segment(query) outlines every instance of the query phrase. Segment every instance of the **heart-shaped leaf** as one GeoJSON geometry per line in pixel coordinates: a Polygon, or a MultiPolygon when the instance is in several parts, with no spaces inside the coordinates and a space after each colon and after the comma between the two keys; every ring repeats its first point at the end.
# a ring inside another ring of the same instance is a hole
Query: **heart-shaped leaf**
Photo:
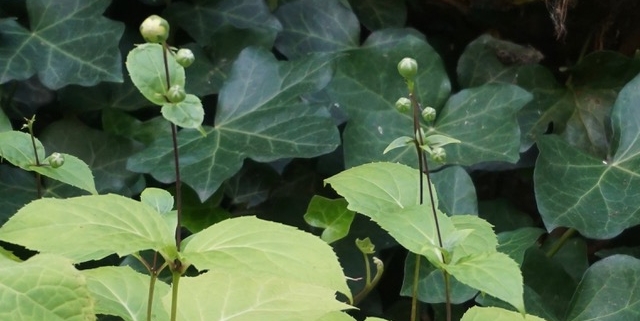
{"type": "Polygon", "coordinates": [[[400,28],[406,25],[407,13],[407,7],[405,2],[401,1],[373,0],[349,0],[349,2],[358,17],[359,22],[372,31],[385,28],[400,28]]]}
{"type": "MultiPolygon", "coordinates": [[[[330,62],[320,56],[308,56],[303,59],[289,62],[279,62],[269,53],[261,49],[247,48],[240,55],[234,64],[229,78],[220,92],[214,128],[206,127],[207,137],[203,138],[198,132],[182,130],[178,136],[182,180],[197,192],[203,201],[215,192],[225,179],[229,178],[239,170],[244,159],[249,157],[259,161],[269,161],[286,157],[312,157],[332,151],[340,144],[338,132],[324,106],[308,105],[302,97],[322,89],[331,77],[330,62]]],[[[128,167],[137,172],[150,173],[158,180],[167,183],[174,181],[172,137],[165,137],[156,141],[145,150],[129,159],[128,167]]]]}
{"type": "Polygon", "coordinates": [[[315,227],[324,229],[322,233],[321,237],[326,243],[331,243],[345,237],[348,233],[355,214],[354,212],[347,209],[347,202],[343,199],[332,200],[316,195],[311,200],[304,216],[305,221],[310,225],[315,227]]]}
{"type": "Polygon", "coordinates": [[[94,0],[68,0],[64,4],[43,0],[27,0],[27,7],[31,27],[29,31],[13,19],[0,19],[0,35],[3,40],[0,49],[0,84],[12,80],[24,80],[37,73],[40,80],[44,85],[52,89],[58,89],[70,84],[89,86],[94,85],[102,81],[122,82],[121,59],[118,48],[118,43],[124,29],[124,24],[104,18],[101,14],[109,5],[110,1],[94,0]],[[79,31],[83,32],[70,32],[70,30],[79,31]]]}

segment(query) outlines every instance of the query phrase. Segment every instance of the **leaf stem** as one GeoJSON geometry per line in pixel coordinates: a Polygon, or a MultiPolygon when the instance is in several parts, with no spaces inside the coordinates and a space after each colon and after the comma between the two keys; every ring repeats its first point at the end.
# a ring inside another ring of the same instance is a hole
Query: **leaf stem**
{"type": "Polygon", "coordinates": [[[572,228],[568,228],[562,235],[552,246],[545,255],[549,258],[553,257],[558,251],[559,251],[569,238],[570,238],[575,234],[576,230],[572,228]]]}
{"type": "Polygon", "coordinates": [[[417,254],[415,254],[416,256],[414,270],[414,275],[412,287],[411,318],[410,320],[417,320],[418,306],[417,299],[418,291],[418,287],[420,267],[421,255],[417,254]]]}
{"type": "Polygon", "coordinates": [[[176,196],[177,220],[175,234],[176,247],[180,252],[181,246],[181,230],[182,228],[181,223],[182,209],[181,186],[181,178],[179,166],[179,153],[177,141],[177,129],[175,124],[171,123],[172,137],[174,153],[174,159],[176,178],[175,189],[176,187],[176,196]]]}
{"type": "Polygon", "coordinates": [[[178,270],[173,270],[172,273],[172,291],[171,312],[170,321],[176,321],[177,311],[178,289],[179,281],[181,277],[181,272],[178,270]]]}
{"type": "Polygon", "coordinates": [[[366,263],[365,263],[367,270],[366,282],[365,286],[362,291],[357,294],[354,298],[353,303],[354,307],[356,305],[364,299],[378,283],[384,271],[384,265],[381,260],[373,256],[373,260],[376,266],[376,273],[372,279],[370,279],[370,266],[369,261],[367,256],[363,253],[365,255],[366,263]]]}
{"type": "MultiPolygon", "coordinates": [[[[35,121],[35,115],[33,115],[31,119],[25,119],[27,123],[23,127],[27,128],[29,132],[31,140],[35,158],[36,166],[41,166],[39,158],[35,141],[35,138],[33,130],[33,125],[35,121]]],[[[37,197],[38,199],[42,198],[42,189],[41,174],[36,172],[36,181],[37,197]]]]}
{"type": "Polygon", "coordinates": [[[158,277],[158,273],[154,268],[151,273],[148,296],[147,309],[147,321],[151,321],[152,315],[152,311],[154,296],[155,283],[156,283],[158,277]]]}

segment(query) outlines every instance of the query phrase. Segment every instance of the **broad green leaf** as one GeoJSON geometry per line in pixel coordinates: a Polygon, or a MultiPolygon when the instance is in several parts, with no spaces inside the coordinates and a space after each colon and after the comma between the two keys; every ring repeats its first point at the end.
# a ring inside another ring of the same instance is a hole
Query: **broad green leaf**
{"type": "MultiPolygon", "coordinates": [[[[575,282],[579,282],[590,265],[590,246],[583,237],[573,237],[564,241],[561,248],[553,255],[552,260],[555,262],[560,264],[568,274],[572,277],[575,282]]],[[[559,240],[560,235],[551,235],[545,239],[545,241],[541,249],[548,253],[551,247],[555,245],[559,240]]]]}
{"type": "Polygon", "coordinates": [[[166,56],[167,66],[169,74],[169,82],[171,86],[176,85],[185,86],[185,72],[183,67],[179,65],[171,53],[167,52],[164,56],[162,44],[146,43],[136,47],[127,54],[126,66],[133,83],[148,100],[153,103],[161,106],[166,103],[165,95],[167,91],[168,87],[165,71],[165,66],[164,57],[166,56]]]}
{"type": "Polygon", "coordinates": [[[194,95],[188,94],[182,102],[175,104],[165,102],[162,106],[161,111],[164,118],[178,126],[185,128],[193,128],[197,129],[201,128],[204,117],[204,110],[200,99],[194,95]]]}
{"type": "Polygon", "coordinates": [[[442,61],[436,52],[424,39],[422,35],[407,29],[387,29],[372,33],[361,47],[350,50],[337,58],[337,70],[331,82],[327,87],[327,91],[338,107],[346,112],[350,118],[344,133],[345,167],[351,167],[373,161],[403,159],[408,164],[414,164],[418,161],[413,146],[382,155],[385,147],[396,138],[402,136],[413,136],[410,116],[398,113],[394,107],[396,100],[408,94],[406,85],[397,71],[397,63],[403,58],[408,56],[416,59],[419,65],[416,81],[417,97],[421,103],[440,109],[450,94],[450,84],[442,61]]]}
{"type": "Polygon", "coordinates": [[[350,297],[350,292],[340,266],[334,253],[329,245],[313,235],[300,231],[293,227],[249,217],[239,217],[220,222],[185,239],[182,255],[185,261],[202,270],[225,271],[247,275],[254,274],[275,276],[306,283],[310,285],[321,286],[340,292],[350,297]]]}
{"type": "Polygon", "coordinates": [[[92,87],[88,87],[77,85],[71,85],[63,88],[57,91],[57,96],[60,103],[66,111],[81,113],[99,110],[106,112],[114,109],[131,111],[140,109],[151,104],[140,92],[133,84],[129,76],[124,76],[124,83],[114,83],[102,82],[92,87]]]}
{"type": "Polygon", "coordinates": [[[30,203],[23,207],[5,224],[0,229],[0,239],[7,242],[18,244],[43,253],[53,253],[67,257],[75,263],[99,259],[114,253],[122,256],[142,250],[151,249],[159,251],[167,258],[173,258],[177,255],[173,239],[173,233],[154,209],[147,205],[118,195],[109,194],[94,196],[84,196],[66,199],[41,199],[30,203]]]}
{"type": "Polygon", "coordinates": [[[380,318],[374,317],[368,317],[364,320],[367,321],[386,321],[388,320],[380,318]]]}
{"type": "Polygon", "coordinates": [[[124,24],[104,18],[101,14],[109,5],[111,1],[91,0],[68,0],[62,5],[45,0],[27,0],[30,30],[24,28],[14,19],[0,19],[0,35],[3,40],[0,46],[0,84],[12,80],[24,80],[37,73],[40,80],[44,85],[52,89],[58,89],[70,84],[89,86],[94,85],[102,81],[122,82],[120,55],[118,51],[118,42],[124,30],[124,24]],[[77,30],[83,32],[69,32],[69,30],[77,30]]]}
{"type": "Polygon", "coordinates": [[[11,252],[1,247],[0,248],[0,260],[5,260],[16,262],[22,262],[22,260],[20,259],[11,252]]]}
{"type": "MultiPolygon", "coordinates": [[[[147,320],[147,311],[150,276],[139,273],[127,266],[116,267],[114,266],[100,267],[94,269],[84,270],[80,273],[86,278],[88,289],[95,300],[95,312],[98,314],[118,316],[122,318],[126,321],[142,321],[147,320]]],[[[168,320],[169,316],[167,311],[159,300],[170,292],[170,286],[161,281],[156,281],[154,287],[154,298],[152,312],[152,318],[156,320],[168,320]]]]}
{"type": "Polygon", "coordinates": [[[211,35],[231,26],[240,29],[253,29],[275,34],[281,30],[281,24],[270,12],[265,1],[245,0],[195,0],[193,4],[185,2],[174,2],[165,11],[170,19],[175,22],[200,44],[209,43],[211,35]]]}
{"type": "Polygon", "coordinates": [[[93,174],[88,166],[85,162],[74,156],[69,154],[61,153],[64,157],[65,160],[63,166],[56,168],[47,165],[39,166],[29,166],[29,169],[42,175],[56,180],[69,185],[74,186],[93,194],[98,194],[95,185],[93,174]]]}
{"type": "Polygon", "coordinates": [[[357,16],[360,23],[364,25],[368,30],[374,31],[379,29],[396,27],[397,28],[404,27],[407,19],[407,8],[404,1],[370,0],[349,0],[349,2],[357,16]]]}
{"type": "Polygon", "coordinates": [[[315,320],[318,321],[354,321],[357,319],[355,319],[348,314],[344,312],[340,311],[334,311],[329,313],[328,313],[318,319],[315,320]]]}
{"type": "MultiPolygon", "coordinates": [[[[89,166],[93,174],[96,188],[99,193],[115,193],[130,196],[140,193],[144,187],[144,179],[141,174],[129,172],[125,169],[126,158],[140,148],[139,144],[127,138],[115,136],[89,127],[77,120],[66,119],[52,123],[41,133],[41,139],[47,151],[64,153],[78,157],[89,166]]],[[[58,197],[65,196],[78,196],[77,191],[68,191],[67,187],[55,181],[51,181],[46,185],[49,190],[50,195],[58,197]]]]}
{"type": "Polygon", "coordinates": [[[269,199],[270,195],[281,180],[281,178],[277,171],[271,166],[267,164],[259,163],[250,160],[246,160],[243,165],[242,169],[231,178],[224,183],[224,194],[230,199],[232,204],[242,204],[247,208],[251,208],[256,206],[269,199]]]}
{"type": "Polygon", "coordinates": [[[487,200],[479,202],[479,216],[490,222],[494,226],[494,230],[498,233],[515,230],[522,227],[526,227],[535,226],[533,220],[529,214],[523,212],[507,200],[502,198],[491,200],[487,200]]]}
{"type": "Polygon", "coordinates": [[[475,187],[471,178],[464,168],[457,166],[452,166],[443,169],[435,173],[431,174],[432,181],[438,196],[438,208],[443,212],[449,215],[469,214],[474,215],[478,213],[478,204],[475,187]]]}
{"type": "Polygon", "coordinates": [[[497,250],[508,255],[520,265],[523,263],[524,257],[526,250],[534,245],[536,241],[545,231],[539,228],[529,227],[525,227],[516,230],[503,232],[498,234],[498,244],[497,250]]]}
{"type": "Polygon", "coordinates": [[[566,320],[574,321],[583,320],[613,321],[622,320],[635,320],[639,312],[640,295],[637,290],[640,277],[640,260],[622,255],[615,255],[604,259],[592,265],[587,271],[579,284],[568,310],[566,320]]]}
{"type": "Polygon", "coordinates": [[[115,135],[132,139],[142,143],[148,145],[159,137],[171,136],[171,125],[161,116],[155,117],[145,121],[141,121],[126,113],[112,109],[106,109],[102,111],[102,126],[105,132],[115,135]]]}
{"type": "Polygon", "coordinates": [[[519,110],[532,99],[532,95],[519,87],[507,84],[491,84],[463,90],[450,97],[443,109],[439,113],[435,126],[436,132],[462,141],[458,144],[451,144],[443,147],[447,153],[447,162],[463,165],[470,165],[485,161],[504,161],[514,163],[519,159],[520,133],[516,117],[519,110]]]}
{"type": "MultiPolygon", "coordinates": [[[[297,281],[291,278],[237,273],[230,271],[213,270],[196,277],[183,277],[180,282],[178,298],[178,321],[204,321],[217,320],[240,321],[278,321],[315,320],[332,311],[339,311],[351,307],[336,300],[334,290],[297,281]]],[[[162,299],[166,309],[171,307],[171,295],[169,294],[162,299]]]]}
{"type": "Polygon", "coordinates": [[[0,197],[0,225],[3,224],[23,206],[29,202],[36,199],[38,196],[35,180],[33,173],[17,168],[7,164],[0,164],[0,195],[11,195],[11,197],[0,197]]]}
{"type": "Polygon", "coordinates": [[[546,321],[544,319],[528,314],[523,317],[522,314],[515,312],[499,308],[493,307],[481,307],[475,306],[468,310],[460,321],[511,321],[515,320],[530,321],[546,321]]]}
{"type": "Polygon", "coordinates": [[[640,114],[636,112],[637,104],[640,99],[640,77],[635,77],[619,94],[611,115],[611,123],[615,135],[611,144],[611,158],[603,159],[592,156],[572,147],[557,137],[549,136],[540,139],[538,145],[540,152],[536,165],[534,177],[537,204],[546,227],[550,231],[559,226],[574,228],[586,237],[600,239],[611,238],[619,234],[625,229],[640,223],[640,200],[633,191],[640,190],[640,181],[637,176],[640,166],[640,144],[637,139],[637,134],[640,130],[640,114]]]}
{"type": "MultiPolygon", "coordinates": [[[[419,269],[417,298],[422,302],[429,303],[441,303],[446,302],[444,277],[442,270],[436,268],[421,256],[419,269]]],[[[452,304],[460,304],[468,301],[474,297],[479,291],[459,282],[455,277],[450,277],[449,282],[450,299],[452,304]]],[[[408,297],[412,296],[416,254],[409,253],[405,261],[402,287],[399,294],[408,297]]]]}
{"type": "Polygon", "coordinates": [[[347,202],[343,199],[329,199],[319,196],[314,196],[311,200],[304,216],[305,221],[311,226],[323,229],[321,237],[326,243],[331,243],[343,238],[348,234],[350,226],[356,213],[347,209],[347,202]]]}
{"type": "Polygon", "coordinates": [[[141,192],[140,198],[141,202],[146,204],[155,209],[158,213],[163,214],[167,213],[173,209],[174,205],[174,199],[172,195],[167,191],[162,189],[156,188],[147,188],[141,192]]]}
{"type": "Polygon", "coordinates": [[[187,186],[182,186],[182,225],[194,234],[214,224],[229,218],[231,217],[231,213],[220,206],[224,195],[221,191],[216,192],[213,196],[202,203],[195,191],[187,186]]]}
{"type": "Polygon", "coordinates": [[[38,155],[37,156],[40,162],[44,161],[45,155],[45,151],[41,142],[35,137],[33,143],[30,134],[17,131],[7,131],[3,132],[0,132],[0,158],[3,158],[10,163],[23,169],[30,170],[30,166],[36,164],[36,155],[34,155],[34,144],[38,155]]]}
{"type": "MultiPolygon", "coordinates": [[[[268,161],[288,157],[312,157],[334,150],[340,142],[337,129],[323,106],[307,104],[301,96],[311,94],[323,88],[331,77],[330,62],[320,56],[308,56],[301,60],[285,62],[279,62],[269,53],[261,49],[247,48],[240,55],[234,64],[230,75],[218,98],[215,128],[205,127],[207,138],[194,131],[182,130],[178,135],[182,180],[197,192],[201,200],[205,200],[215,192],[225,179],[229,178],[239,170],[245,157],[259,161],[268,161]]],[[[168,183],[175,181],[172,141],[170,136],[156,141],[145,150],[129,159],[128,166],[132,171],[148,173],[161,182],[168,183]]]]}
{"type": "Polygon", "coordinates": [[[315,52],[339,52],[354,48],[358,45],[360,29],[358,20],[354,13],[339,0],[327,0],[323,1],[307,0],[301,0],[282,4],[274,13],[282,24],[283,28],[276,39],[275,47],[291,60],[315,52]]]}
{"type": "MultiPolygon", "coordinates": [[[[459,260],[465,258],[463,257],[489,252],[494,252],[498,244],[496,235],[493,230],[491,224],[479,217],[468,215],[458,215],[450,217],[456,231],[467,230],[473,231],[466,237],[461,240],[453,249],[453,255],[451,259],[451,263],[454,264],[459,260]]],[[[450,236],[444,235],[445,239],[450,236]]]]}
{"type": "Polygon", "coordinates": [[[69,260],[53,255],[40,254],[35,256],[24,262],[3,261],[0,265],[0,298],[0,320],[40,320],[63,321],[81,321],[96,320],[93,300],[88,290],[86,281],[82,274],[74,268],[69,260]]]}
{"type": "MultiPolygon", "coordinates": [[[[349,209],[367,216],[376,222],[408,250],[426,256],[433,265],[443,261],[439,247],[438,233],[433,215],[432,206],[428,204],[429,200],[428,192],[425,187],[424,204],[420,206],[419,193],[419,177],[416,170],[401,164],[393,163],[371,163],[349,169],[325,180],[335,190],[347,200],[349,209]]],[[[442,238],[454,230],[453,224],[449,218],[437,210],[437,214],[442,238]]]]}
{"type": "Polygon", "coordinates": [[[524,313],[525,310],[523,298],[523,278],[517,263],[505,254],[497,252],[476,254],[459,261],[451,265],[445,265],[445,269],[460,282],[507,302],[516,308],[519,312],[524,313]]]}

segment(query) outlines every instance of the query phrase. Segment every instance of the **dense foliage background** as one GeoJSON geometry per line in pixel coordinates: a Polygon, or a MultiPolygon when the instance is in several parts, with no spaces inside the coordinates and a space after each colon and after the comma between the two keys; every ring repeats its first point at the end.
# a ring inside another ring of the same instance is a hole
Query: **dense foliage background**
{"type": "MultiPolygon", "coordinates": [[[[407,92],[395,64],[406,55],[418,60],[417,92],[421,103],[439,110],[434,130],[463,141],[446,148],[448,157],[445,166],[431,165],[442,208],[447,214],[477,214],[493,223],[503,247],[518,254],[524,277],[528,312],[551,320],[633,320],[640,297],[633,293],[640,271],[640,262],[627,256],[602,259],[616,253],[638,254],[635,224],[640,223],[640,146],[636,140],[640,129],[639,62],[635,55],[640,41],[640,21],[636,1],[560,0],[490,0],[476,1],[454,0],[336,0],[316,1],[204,0],[194,1],[13,0],[0,2],[0,130],[20,129],[24,119],[36,115],[36,135],[48,150],[74,154],[90,165],[99,192],[136,197],[146,187],[174,188],[170,127],[132,84],[124,67],[126,53],[143,41],[138,32],[139,23],[150,14],[160,14],[172,23],[171,46],[191,48],[197,60],[187,71],[187,90],[204,100],[206,138],[194,130],[181,130],[179,137],[184,192],[185,226],[193,233],[226,218],[252,214],[321,234],[322,230],[311,227],[303,218],[313,195],[337,196],[322,180],[347,168],[374,161],[389,160],[417,166],[412,147],[382,155],[385,146],[398,136],[411,135],[411,119],[393,109],[393,103],[407,92]]],[[[365,266],[353,240],[370,236],[387,268],[378,286],[360,306],[362,315],[382,315],[393,320],[406,319],[408,288],[403,279],[411,280],[411,258],[385,232],[364,217],[356,216],[347,237],[332,244],[349,276],[362,277],[365,266]]],[[[0,224],[37,196],[33,175],[5,163],[0,164],[0,224]]],[[[421,275],[420,299],[427,304],[424,319],[442,317],[442,289],[427,265],[421,275]]],[[[45,181],[45,196],[63,198],[84,193],[55,181],[45,181]]],[[[459,313],[472,303],[477,291],[461,286],[453,291],[459,313]]],[[[112,257],[96,264],[121,264],[120,258],[112,257]]],[[[363,286],[352,281],[354,294],[363,286]]],[[[475,301],[492,304],[480,295],[475,301]]]]}

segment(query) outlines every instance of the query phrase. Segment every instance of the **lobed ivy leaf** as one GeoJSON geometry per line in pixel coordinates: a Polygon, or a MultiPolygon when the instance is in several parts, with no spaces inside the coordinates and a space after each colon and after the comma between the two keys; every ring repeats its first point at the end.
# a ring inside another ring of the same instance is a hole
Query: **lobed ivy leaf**
{"type": "Polygon", "coordinates": [[[111,254],[116,253],[121,256],[148,249],[153,249],[160,252],[167,258],[174,259],[177,254],[173,238],[173,232],[152,207],[122,196],[109,194],[107,195],[83,196],[66,199],[39,199],[28,204],[22,208],[6,223],[0,229],[0,240],[21,245],[33,250],[65,256],[75,263],[99,259],[111,254]],[[80,244],[77,240],[84,240],[80,244]]]}
{"type": "Polygon", "coordinates": [[[215,224],[185,239],[182,255],[185,261],[202,270],[224,271],[241,275],[264,275],[287,279],[340,292],[350,298],[351,295],[337,258],[329,245],[313,235],[300,231],[293,227],[258,219],[254,217],[238,217],[215,224]]]}
{"type": "Polygon", "coordinates": [[[566,320],[572,321],[583,320],[634,320],[639,312],[640,295],[636,291],[640,274],[640,260],[624,255],[613,255],[593,264],[587,271],[578,285],[568,310],[566,320]]]}
{"type": "Polygon", "coordinates": [[[324,229],[321,236],[322,239],[329,244],[345,237],[348,233],[355,214],[353,211],[348,210],[347,203],[344,199],[329,199],[316,195],[311,200],[304,216],[305,221],[311,226],[324,229]]]}
{"type": "Polygon", "coordinates": [[[576,149],[557,137],[549,136],[540,139],[538,145],[540,152],[534,174],[536,199],[543,220],[549,232],[559,226],[573,227],[586,237],[600,239],[612,238],[628,227],[640,224],[640,182],[638,176],[640,165],[640,144],[637,139],[637,134],[640,130],[640,114],[636,113],[637,104],[640,100],[640,77],[637,76],[621,90],[611,114],[611,124],[614,134],[611,144],[610,158],[602,159],[576,149]]]}
{"type": "MultiPolygon", "coordinates": [[[[86,279],[88,289],[92,297],[95,301],[95,313],[99,314],[117,316],[126,321],[141,321],[147,319],[147,310],[149,291],[150,276],[139,273],[127,266],[105,266],[92,269],[84,270],[81,273],[86,279]]],[[[152,318],[159,320],[165,320],[170,319],[167,311],[158,299],[163,297],[170,292],[170,287],[165,283],[157,280],[154,285],[153,292],[155,299],[152,306],[152,318]]]]}
{"type": "Polygon", "coordinates": [[[431,178],[438,197],[438,208],[443,212],[449,215],[457,215],[461,214],[478,215],[478,204],[475,187],[471,178],[464,168],[457,166],[450,166],[431,174],[431,178]]]}
{"type": "Polygon", "coordinates": [[[0,266],[0,295],[3,299],[0,303],[0,320],[23,320],[28,319],[62,321],[80,321],[95,320],[95,308],[92,296],[87,288],[87,282],[81,273],[75,269],[69,260],[55,255],[39,254],[24,262],[17,262],[10,260],[2,260],[0,266]]]}
{"type": "Polygon", "coordinates": [[[539,228],[531,227],[525,227],[511,231],[507,231],[497,234],[499,244],[497,250],[508,255],[520,265],[523,263],[524,257],[526,250],[533,246],[538,239],[545,231],[539,228]]]}
{"type": "MultiPolygon", "coordinates": [[[[181,278],[177,304],[179,308],[177,314],[177,321],[205,321],[214,320],[245,321],[262,320],[266,321],[301,320],[317,320],[329,312],[342,310],[351,307],[336,300],[334,290],[296,281],[290,278],[236,273],[229,271],[213,270],[195,277],[185,277],[181,278]]],[[[162,300],[167,310],[171,308],[171,294],[167,294],[162,300]]]]}
{"type": "MultiPolygon", "coordinates": [[[[269,53],[261,49],[247,48],[240,55],[234,64],[229,78],[220,92],[216,114],[215,127],[204,127],[208,137],[202,138],[198,132],[182,130],[178,136],[183,181],[197,192],[201,200],[205,200],[214,193],[223,182],[239,170],[245,157],[259,161],[268,161],[288,157],[312,157],[332,151],[339,145],[338,131],[324,107],[306,103],[303,97],[322,89],[331,77],[330,63],[321,56],[308,56],[303,59],[289,62],[279,62],[269,53]]],[[[129,159],[128,168],[136,172],[149,173],[160,182],[169,183],[175,181],[172,140],[169,136],[157,140],[146,149],[129,159]]]]}
{"type": "Polygon", "coordinates": [[[0,164],[0,191],[0,195],[11,195],[11,197],[0,197],[0,225],[5,223],[15,212],[29,202],[37,198],[38,194],[34,181],[33,173],[5,164],[0,164]]]}
{"type": "Polygon", "coordinates": [[[101,15],[109,5],[111,1],[93,0],[66,0],[53,2],[45,0],[27,0],[26,4],[29,17],[30,29],[23,27],[13,18],[0,19],[0,35],[3,40],[0,49],[0,83],[5,83],[11,80],[25,80],[36,74],[43,84],[52,89],[58,89],[70,84],[91,86],[103,81],[122,82],[121,59],[118,48],[118,42],[124,31],[124,24],[107,19],[101,15]],[[82,32],[70,32],[70,30],[82,30],[82,32]]]}
{"type": "Polygon", "coordinates": [[[358,18],[359,22],[365,26],[369,30],[374,31],[385,28],[400,28],[405,26],[407,18],[407,7],[405,2],[401,1],[371,0],[348,0],[358,18]]]}
{"type": "Polygon", "coordinates": [[[307,0],[298,0],[280,5],[274,13],[282,24],[283,28],[276,39],[275,47],[290,59],[301,57],[310,53],[325,52],[339,52],[354,48],[358,45],[360,29],[358,19],[352,11],[339,0],[327,0],[323,1],[307,0]]]}

